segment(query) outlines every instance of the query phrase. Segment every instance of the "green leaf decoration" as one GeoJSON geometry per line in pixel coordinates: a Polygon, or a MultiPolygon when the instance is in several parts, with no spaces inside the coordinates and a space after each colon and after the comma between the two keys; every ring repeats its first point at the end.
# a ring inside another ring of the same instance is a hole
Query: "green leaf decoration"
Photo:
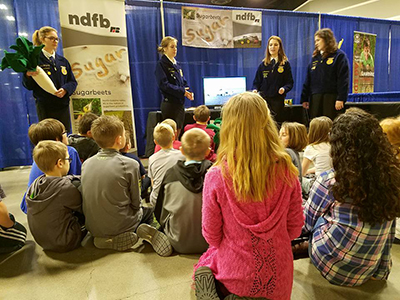
{"type": "Polygon", "coordinates": [[[20,72],[24,73],[27,71],[35,71],[38,64],[40,53],[44,45],[38,46],[33,46],[32,42],[23,37],[17,37],[15,45],[11,45],[10,49],[17,51],[15,53],[4,51],[5,55],[1,62],[1,69],[11,68],[16,72],[20,72]]]}

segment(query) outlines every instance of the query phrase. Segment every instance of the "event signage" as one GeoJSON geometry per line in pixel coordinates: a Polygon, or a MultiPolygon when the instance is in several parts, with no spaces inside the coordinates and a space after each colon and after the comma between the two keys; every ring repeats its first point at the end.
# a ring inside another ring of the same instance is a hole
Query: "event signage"
{"type": "Polygon", "coordinates": [[[188,6],[182,6],[182,45],[187,46],[205,48],[260,48],[262,40],[262,11],[236,10],[228,10],[210,9],[188,6]]]}
{"type": "Polygon", "coordinates": [[[374,93],[374,65],[376,42],[376,35],[374,34],[354,31],[353,58],[353,78],[352,93],[374,93]]]}
{"type": "Polygon", "coordinates": [[[85,112],[92,112],[99,115],[103,114],[118,116],[124,123],[125,129],[130,131],[132,148],[136,150],[136,143],[129,66],[125,17],[125,4],[123,0],[59,0],[59,9],[64,55],[69,61],[78,84],[77,88],[71,97],[72,101],[71,107],[73,118],[73,131],[76,132],[79,119],[85,112]]]}

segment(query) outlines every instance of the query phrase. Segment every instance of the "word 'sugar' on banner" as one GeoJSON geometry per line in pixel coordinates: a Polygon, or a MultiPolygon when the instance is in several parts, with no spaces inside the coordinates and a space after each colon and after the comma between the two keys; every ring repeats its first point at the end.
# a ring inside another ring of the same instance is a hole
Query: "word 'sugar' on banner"
{"type": "Polygon", "coordinates": [[[130,132],[130,138],[133,150],[136,150],[136,142],[134,122],[133,105],[131,89],[125,17],[125,3],[121,0],[58,0],[64,55],[69,61],[78,84],[76,91],[71,96],[72,102],[71,111],[73,131],[77,133],[78,123],[83,114],[90,112],[97,114],[114,115],[123,121],[125,129],[130,132]]]}
{"type": "Polygon", "coordinates": [[[260,48],[262,40],[262,11],[236,10],[221,10],[182,6],[182,45],[187,46],[205,48],[260,48]]]}

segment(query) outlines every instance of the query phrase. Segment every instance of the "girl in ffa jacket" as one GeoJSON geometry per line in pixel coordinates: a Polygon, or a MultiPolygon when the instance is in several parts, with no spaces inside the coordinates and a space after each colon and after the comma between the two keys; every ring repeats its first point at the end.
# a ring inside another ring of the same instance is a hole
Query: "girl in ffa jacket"
{"type": "Polygon", "coordinates": [[[337,47],[337,43],[332,31],[328,27],[317,31],[314,36],[315,42],[315,49],[313,53],[312,61],[308,67],[306,80],[305,80],[301,97],[301,102],[304,108],[310,109],[310,117],[313,118],[321,116],[327,116],[333,120],[338,114],[344,111],[344,104],[347,100],[349,85],[349,63],[346,54],[337,47]]]}
{"type": "Polygon", "coordinates": [[[158,61],[155,72],[158,86],[163,96],[163,100],[161,104],[162,120],[169,118],[176,121],[178,130],[182,129],[184,121],[184,108],[185,96],[190,100],[193,100],[193,94],[189,92],[189,88],[186,79],[184,78],[182,69],[175,59],[177,52],[177,39],[167,36],[161,42],[160,46],[158,48],[158,52],[163,55],[159,61],[158,61]]]}
{"type": "Polygon", "coordinates": [[[283,122],[282,117],[282,113],[284,106],[284,101],[286,94],[293,88],[293,79],[290,64],[285,53],[281,39],[277,36],[271,36],[268,41],[264,59],[258,68],[253,83],[253,91],[259,93],[267,102],[272,114],[277,122],[283,122]]]}
{"type": "Polygon", "coordinates": [[[77,84],[70,65],[67,59],[55,53],[58,46],[59,40],[56,29],[46,26],[34,32],[32,39],[35,46],[45,45],[39,57],[38,65],[43,69],[53,82],[57,90],[54,96],[44,90],[33,80],[31,76],[35,76],[39,72],[32,72],[28,71],[23,77],[23,86],[29,90],[33,90],[33,95],[36,101],[37,114],[40,121],[47,118],[53,118],[58,120],[63,123],[67,131],[70,131],[70,126],[69,103],[71,94],[75,91],[77,84]]]}

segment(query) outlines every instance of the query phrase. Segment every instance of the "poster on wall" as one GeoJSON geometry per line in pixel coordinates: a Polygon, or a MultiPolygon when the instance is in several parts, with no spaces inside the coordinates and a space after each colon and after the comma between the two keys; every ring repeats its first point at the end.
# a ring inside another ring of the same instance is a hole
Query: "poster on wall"
{"type": "Polygon", "coordinates": [[[236,10],[229,10],[207,9],[205,8],[182,6],[182,45],[187,46],[205,48],[260,48],[262,40],[262,11],[236,10]]]}
{"type": "Polygon", "coordinates": [[[78,83],[78,87],[71,97],[71,112],[73,131],[77,132],[79,120],[85,112],[92,112],[98,115],[114,115],[120,118],[131,135],[132,148],[136,151],[136,141],[130,78],[125,17],[125,3],[121,0],[59,0],[59,9],[64,56],[69,60],[73,72],[78,83]]]}
{"type": "Polygon", "coordinates": [[[354,31],[353,58],[353,78],[352,93],[374,93],[374,66],[376,43],[376,35],[374,34],[354,31]]]}

